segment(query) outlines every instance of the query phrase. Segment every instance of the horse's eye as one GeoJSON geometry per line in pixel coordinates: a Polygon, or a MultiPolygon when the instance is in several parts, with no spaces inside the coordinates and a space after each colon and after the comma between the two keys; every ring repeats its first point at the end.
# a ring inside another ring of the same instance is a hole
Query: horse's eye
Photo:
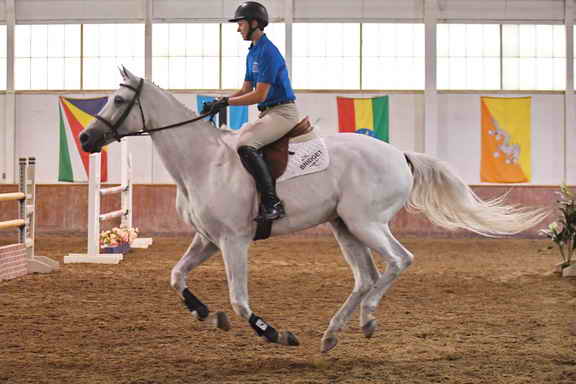
{"type": "Polygon", "coordinates": [[[125,102],[124,98],[122,97],[117,95],[116,97],[115,95],[114,102],[116,104],[121,104],[125,102]]]}

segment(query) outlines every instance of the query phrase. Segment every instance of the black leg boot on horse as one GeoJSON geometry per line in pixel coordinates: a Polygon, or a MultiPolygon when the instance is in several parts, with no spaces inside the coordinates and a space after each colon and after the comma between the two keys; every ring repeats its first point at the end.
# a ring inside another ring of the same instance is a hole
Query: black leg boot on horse
{"type": "Polygon", "coordinates": [[[281,200],[277,197],[275,183],[272,177],[269,169],[261,153],[256,148],[249,146],[240,146],[237,151],[245,168],[252,175],[255,180],[257,189],[261,197],[261,206],[260,213],[256,220],[260,220],[271,221],[279,219],[285,216],[285,211],[281,200]]]}

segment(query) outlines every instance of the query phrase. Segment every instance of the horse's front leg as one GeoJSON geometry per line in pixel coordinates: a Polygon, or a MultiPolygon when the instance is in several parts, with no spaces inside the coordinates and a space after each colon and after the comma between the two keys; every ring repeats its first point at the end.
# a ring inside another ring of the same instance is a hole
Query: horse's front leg
{"type": "Polygon", "coordinates": [[[196,267],[200,265],[207,260],[219,250],[217,246],[206,239],[201,235],[197,233],[187,251],[173,268],[171,274],[171,286],[178,294],[190,312],[196,315],[199,320],[203,321],[208,320],[206,323],[217,327],[224,330],[230,330],[230,325],[229,321],[224,312],[210,313],[207,306],[198,299],[188,288],[186,279],[188,274],[196,267]]]}
{"type": "Polygon", "coordinates": [[[233,240],[228,240],[223,244],[221,244],[226,270],[231,304],[236,314],[247,320],[258,336],[263,337],[266,341],[290,346],[296,346],[300,344],[297,339],[290,331],[283,331],[279,332],[262,318],[253,313],[249,306],[248,285],[248,248],[250,243],[250,239],[235,239],[233,240]]]}

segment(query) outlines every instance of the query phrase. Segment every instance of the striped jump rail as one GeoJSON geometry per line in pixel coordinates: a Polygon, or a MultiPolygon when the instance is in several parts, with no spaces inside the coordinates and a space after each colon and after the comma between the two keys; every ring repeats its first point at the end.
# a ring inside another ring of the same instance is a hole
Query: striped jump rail
{"type": "Polygon", "coordinates": [[[17,228],[19,232],[19,243],[0,247],[0,280],[6,280],[21,276],[30,273],[47,273],[58,269],[60,264],[46,257],[35,255],[35,204],[36,198],[35,167],[36,163],[35,158],[19,158],[19,191],[17,192],[0,194],[0,202],[5,205],[6,202],[17,201],[19,205],[18,218],[0,222],[0,230],[17,228]]]}

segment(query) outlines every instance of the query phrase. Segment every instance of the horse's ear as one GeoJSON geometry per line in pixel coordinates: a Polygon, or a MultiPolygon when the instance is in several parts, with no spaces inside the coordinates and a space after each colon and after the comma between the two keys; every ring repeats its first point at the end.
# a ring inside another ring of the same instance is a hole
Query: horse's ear
{"type": "Polygon", "coordinates": [[[127,81],[128,79],[128,75],[126,73],[126,68],[125,70],[124,66],[119,66],[118,68],[121,75],[124,81],[127,81]]]}
{"type": "Polygon", "coordinates": [[[122,72],[125,80],[131,80],[136,79],[138,78],[123,66],[122,67],[122,72]]]}

